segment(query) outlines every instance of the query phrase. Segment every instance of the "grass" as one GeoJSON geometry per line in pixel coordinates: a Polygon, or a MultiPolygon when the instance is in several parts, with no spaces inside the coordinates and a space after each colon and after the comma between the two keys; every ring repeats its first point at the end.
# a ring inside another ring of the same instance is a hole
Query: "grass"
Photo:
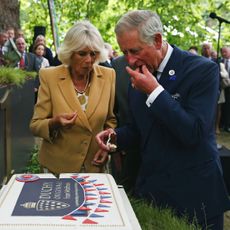
{"type": "Polygon", "coordinates": [[[186,218],[179,218],[172,213],[174,212],[170,209],[160,209],[149,204],[144,201],[135,199],[133,198],[129,198],[134,211],[141,226],[142,230],[202,230],[194,224],[189,224],[186,218]]]}

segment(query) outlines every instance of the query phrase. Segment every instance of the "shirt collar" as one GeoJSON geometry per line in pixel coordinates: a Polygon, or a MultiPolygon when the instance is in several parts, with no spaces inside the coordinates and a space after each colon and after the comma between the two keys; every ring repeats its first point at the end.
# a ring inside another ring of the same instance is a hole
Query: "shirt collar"
{"type": "Polygon", "coordinates": [[[166,43],[168,47],[167,46],[167,51],[165,56],[163,60],[157,70],[157,72],[158,72],[162,73],[165,67],[169,60],[169,58],[170,58],[173,51],[173,49],[171,45],[167,43],[166,43]]]}

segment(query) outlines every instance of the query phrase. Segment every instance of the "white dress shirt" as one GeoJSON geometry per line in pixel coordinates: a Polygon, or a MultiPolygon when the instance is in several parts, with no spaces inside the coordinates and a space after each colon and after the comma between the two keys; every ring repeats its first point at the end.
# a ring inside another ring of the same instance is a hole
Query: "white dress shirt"
{"type": "MultiPolygon", "coordinates": [[[[164,69],[169,60],[169,58],[170,58],[173,51],[172,45],[171,47],[170,44],[167,43],[168,48],[165,56],[163,60],[159,66],[157,70],[157,76],[156,76],[158,80],[158,82],[164,69]]],[[[159,95],[164,89],[160,84],[158,87],[156,87],[148,97],[146,101],[146,104],[149,108],[151,105],[159,95]]]]}

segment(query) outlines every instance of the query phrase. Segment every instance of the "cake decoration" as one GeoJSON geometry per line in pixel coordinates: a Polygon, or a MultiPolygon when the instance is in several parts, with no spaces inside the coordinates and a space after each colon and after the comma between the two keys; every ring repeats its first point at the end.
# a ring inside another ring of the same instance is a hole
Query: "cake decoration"
{"type": "Polygon", "coordinates": [[[55,178],[52,174],[38,174],[40,175],[28,174],[14,175],[9,182],[6,191],[0,197],[0,229],[7,230],[7,226],[12,230],[16,230],[19,226],[24,230],[49,230],[65,226],[67,230],[76,229],[90,230],[96,225],[98,230],[132,230],[127,214],[123,206],[119,191],[112,176],[108,174],[73,173],[71,174],[61,174],[59,179],[55,178]]]}

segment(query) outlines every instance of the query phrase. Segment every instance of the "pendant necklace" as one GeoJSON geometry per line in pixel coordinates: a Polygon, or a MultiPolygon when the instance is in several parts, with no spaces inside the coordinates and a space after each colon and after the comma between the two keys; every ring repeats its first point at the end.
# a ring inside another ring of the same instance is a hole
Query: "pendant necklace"
{"type": "Polygon", "coordinates": [[[77,93],[82,94],[84,94],[86,91],[89,85],[89,75],[88,73],[87,81],[84,89],[82,90],[77,89],[77,87],[76,87],[74,83],[74,89],[75,89],[77,93]]]}

